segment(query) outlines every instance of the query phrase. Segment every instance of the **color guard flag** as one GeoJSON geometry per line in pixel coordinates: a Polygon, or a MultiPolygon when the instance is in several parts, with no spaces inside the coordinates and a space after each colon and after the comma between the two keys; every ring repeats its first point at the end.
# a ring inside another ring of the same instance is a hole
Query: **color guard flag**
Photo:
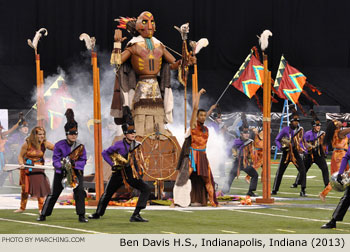
{"type": "Polygon", "coordinates": [[[283,99],[289,99],[293,104],[297,104],[300,95],[303,91],[303,88],[306,82],[306,78],[300,71],[293,67],[289,65],[283,55],[282,55],[281,59],[277,73],[274,86],[277,91],[278,96],[283,99]]]}
{"type": "Polygon", "coordinates": [[[255,95],[257,91],[262,85],[264,78],[264,68],[262,64],[253,54],[253,49],[247,57],[233,78],[230,82],[233,86],[246,95],[250,98],[255,95]]]}

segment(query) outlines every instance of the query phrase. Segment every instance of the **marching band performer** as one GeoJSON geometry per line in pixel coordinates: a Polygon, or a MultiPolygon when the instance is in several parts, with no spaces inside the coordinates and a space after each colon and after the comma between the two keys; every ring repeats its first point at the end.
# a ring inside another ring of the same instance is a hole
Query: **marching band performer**
{"type": "Polygon", "coordinates": [[[61,181],[68,176],[76,177],[78,181],[78,185],[76,186],[77,182],[71,178],[75,201],[76,203],[76,212],[79,217],[79,222],[88,222],[88,220],[85,216],[85,198],[86,194],[83,187],[83,172],[87,160],[86,155],[86,151],[84,145],[77,141],[78,133],[78,124],[74,119],[74,113],[72,109],[67,109],[66,114],[67,122],[64,127],[66,134],[66,138],[57,142],[54,147],[53,160],[53,164],[55,171],[53,182],[52,192],[46,199],[41,214],[37,219],[37,221],[46,221],[46,216],[50,216],[53,210],[55,204],[59,196],[64,188],[61,181]],[[70,165],[73,169],[69,169],[70,165]]]}
{"type": "Polygon", "coordinates": [[[304,163],[300,155],[304,151],[303,140],[303,128],[299,124],[300,120],[298,115],[295,109],[293,104],[290,109],[292,112],[292,117],[290,121],[290,125],[283,128],[274,141],[279,149],[283,151],[279,166],[277,170],[271,195],[276,195],[279,189],[283,175],[290,162],[293,162],[300,174],[301,187],[300,196],[305,198],[306,194],[305,190],[306,186],[306,176],[304,163]]]}
{"type": "MultiPolygon", "coordinates": [[[[334,120],[329,122],[326,129],[325,141],[328,146],[333,148],[331,160],[331,175],[338,171],[341,165],[342,159],[346,153],[348,149],[350,128],[342,129],[342,124],[339,120],[334,120]]],[[[324,189],[319,195],[322,201],[324,201],[329,192],[332,190],[332,186],[328,182],[328,184],[324,189]]],[[[345,167],[348,169],[348,166],[345,167]]]]}
{"type": "Polygon", "coordinates": [[[111,146],[102,152],[102,156],[107,163],[111,165],[112,169],[112,175],[108,182],[105,190],[99,201],[96,211],[94,214],[88,216],[89,219],[98,219],[103,216],[110,200],[115,192],[124,184],[127,187],[131,186],[137,189],[141,192],[134,212],[130,218],[130,222],[147,222],[149,221],[141,217],[140,211],[145,208],[151,191],[150,187],[142,180],[143,168],[142,154],[138,153],[137,149],[142,143],[135,141],[136,133],[130,110],[125,108],[129,116],[124,117],[125,122],[122,125],[122,129],[125,137],[121,140],[116,142],[111,146]]]}
{"type": "MultiPolygon", "coordinates": [[[[327,223],[325,224],[320,228],[325,229],[329,229],[336,228],[336,222],[338,221],[342,221],[350,205],[350,187],[348,186],[347,186],[344,193],[343,197],[339,201],[338,205],[334,211],[331,220],[327,223]]],[[[350,149],[348,149],[345,155],[342,159],[339,171],[336,179],[339,184],[343,185],[342,176],[342,175],[346,169],[347,166],[350,159],[350,149]]]]}
{"type": "Polygon", "coordinates": [[[53,150],[55,145],[46,140],[46,132],[44,128],[37,126],[32,129],[30,134],[21,148],[18,158],[19,165],[21,166],[20,175],[21,195],[21,199],[20,208],[13,212],[22,213],[26,208],[28,197],[30,195],[37,198],[38,202],[39,212],[40,213],[43,207],[44,199],[50,192],[50,187],[48,179],[46,176],[44,169],[30,168],[24,168],[24,165],[44,165],[45,161],[44,156],[46,149],[53,150]]]}
{"type": "MultiPolygon", "coordinates": [[[[258,128],[253,128],[252,131],[254,135],[253,150],[253,167],[256,171],[261,167],[263,166],[263,131],[261,127],[256,127],[258,128]]],[[[249,175],[246,175],[245,179],[247,183],[250,183],[250,179],[251,179],[249,175]]]]}
{"type": "Polygon", "coordinates": [[[206,151],[206,147],[209,135],[208,129],[204,124],[205,120],[212,112],[215,109],[216,105],[212,105],[208,112],[202,109],[198,109],[200,99],[201,95],[205,93],[205,89],[201,89],[194,99],[193,109],[188,134],[183,145],[177,168],[183,176],[178,176],[176,180],[175,184],[181,186],[185,185],[189,179],[191,180],[192,188],[189,192],[192,203],[199,203],[206,207],[207,203],[208,198],[210,203],[214,207],[220,206],[216,198],[215,187],[215,183],[207,156],[206,151]]]}
{"type": "Polygon", "coordinates": [[[253,192],[257,189],[258,175],[257,171],[253,167],[253,158],[254,160],[253,147],[254,141],[249,138],[249,126],[246,117],[244,113],[242,113],[242,124],[239,128],[240,132],[240,137],[234,140],[234,144],[232,150],[233,158],[234,156],[233,167],[229,174],[228,180],[223,189],[221,190],[225,193],[229,193],[231,185],[235,177],[239,176],[239,171],[241,170],[248,174],[251,178],[249,189],[246,195],[254,197],[258,196],[253,192]]]}
{"type": "MultiPolygon", "coordinates": [[[[306,148],[304,158],[304,163],[306,171],[305,170],[306,174],[314,162],[321,170],[325,187],[329,184],[329,175],[327,163],[325,157],[325,153],[324,142],[325,132],[321,130],[321,121],[317,117],[317,116],[313,110],[311,110],[310,113],[314,119],[311,123],[312,129],[306,132],[304,136],[304,140],[306,145],[306,148]]],[[[301,184],[300,175],[298,174],[294,184],[292,184],[291,188],[296,188],[298,184],[301,184]]]]}

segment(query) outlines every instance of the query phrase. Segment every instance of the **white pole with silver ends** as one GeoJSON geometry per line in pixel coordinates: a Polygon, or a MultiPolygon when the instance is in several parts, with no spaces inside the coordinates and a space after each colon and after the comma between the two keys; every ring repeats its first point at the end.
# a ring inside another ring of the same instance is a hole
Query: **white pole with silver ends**
{"type": "MultiPolygon", "coordinates": [[[[12,171],[17,169],[21,169],[21,165],[17,164],[5,164],[4,168],[2,169],[5,171],[12,171]]],[[[54,168],[53,166],[39,165],[29,166],[31,165],[24,165],[24,168],[29,168],[40,169],[44,169],[53,170],[54,168]]]]}

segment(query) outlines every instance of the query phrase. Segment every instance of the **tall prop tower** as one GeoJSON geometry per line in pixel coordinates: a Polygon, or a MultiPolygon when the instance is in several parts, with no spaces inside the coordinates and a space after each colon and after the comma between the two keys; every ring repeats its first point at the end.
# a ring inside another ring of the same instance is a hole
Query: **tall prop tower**
{"type": "Polygon", "coordinates": [[[102,159],[102,139],[101,116],[100,86],[99,69],[97,63],[97,54],[94,50],[96,39],[92,37],[85,33],[82,33],[79,38],[82,42],[84,40],[87,48],[91,53],[91,61],[93,73],[93,93],[94,111],[93,115],[94,119],[94,154],[95,164],[95,181],[96,201],[98,201],[102,195],[104,190],[103,172],[102,159]]]}
{"type": "Polygon", "coordinates": [[[265,30],[259,38],[259,42],[263,53],[264,75],[263,94],[263,175],[262,179],[263,185],[263,198],[257,198],[256,201],[258,203],[273,203],[274,199],[271,196],[271,142],[271,136],[270,132],[271,126],[271,71],[268,70],[268,57],[265,53],[265,50],[268,46],[268,38],[273,35],[270,30],[265,30]]]}
{"type": "Polygon", "coordinates": [[[27,41],[29,46],[33,48],[35,52],[36,70],[37,93],[37,125],[43,127],[44,127],[44,119],[45,115],[44,108],[45,104],[44,97],[44,77],[43,70],[40,69],[40,56],[37,51],[38,43],[42,35],[47,36],[48,32],[46,28],[41,28],[37,31],[36,31],[35,35],[32,41],[29,39],[27,41]]]}

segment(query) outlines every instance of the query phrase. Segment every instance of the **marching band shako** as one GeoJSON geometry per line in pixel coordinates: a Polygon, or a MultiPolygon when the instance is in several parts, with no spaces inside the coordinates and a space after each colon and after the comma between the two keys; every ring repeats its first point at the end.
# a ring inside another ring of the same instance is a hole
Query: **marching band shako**
{"type": "Polygon", "coordinates": [[[337,180],[338,172],[333,173],[330,180],[330,184],[334,190],[341,192],[345,191],[346,187],[350,186],[350,171],[346,171],[341,175],[342,177],[342,181],[343,185],[340,184],[337,180]]]}

